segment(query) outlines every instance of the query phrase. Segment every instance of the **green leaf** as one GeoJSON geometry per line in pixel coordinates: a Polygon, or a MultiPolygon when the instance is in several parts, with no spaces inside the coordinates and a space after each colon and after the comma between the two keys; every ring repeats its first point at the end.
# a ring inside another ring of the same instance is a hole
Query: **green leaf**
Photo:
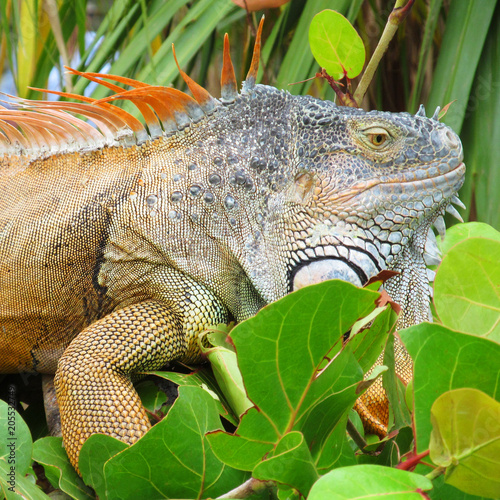
{"type": "Polygon", "coordinates": [[[101,434],[94,434],[86,440],[81,449],[79,457],[79,467],[83,480],[94,489],[100,498],[107,498],[107,491],[104,473],[104,466],[108,460],[128,447],[128,445],[110,436],[101,434]]]}
{"type": "Polygon", "coordinates": [[[210,342],[218,342],[219,345],[209,348],[204,348],[202,342],[200,342],[201,351],[208,357],[216,380],[219,387],[224,394],[230,406],[238,416],[242,414],[253,405],[247,397],[242,378],[237,362],[237,358],[233,346],[229,349],[230,344],[224,340],[228,334],[220,331],[209,334],[208,338],[210,342]]]}
{"type": "Polygon", "coordinates": [[[331,8],[341,13],[346,13],[351,5],[351,0],[308,0],[305,5],[298,22],[286,54],[281,63],[278,75],[276,79],[276,86],[279,88],[285,88],[293,94],[302,94],[306,93],[311,85],[311,81],[295,85],[288,86],[288,84],[300,81],[304,79],[304,75],[309,76],[313,76],[317,68],[313,56],[308,47],[308,34],[310,24],[315,14],[324,9],[331,8]]]}
{"type": "Polygon", "coordinates": [[[326,70],[328,74],[336,80],[340,80],[346,75],[351,79],[359,75],[363,68],[365,60],[365,51],[363,42],[356,31],[345,17],[339,13],[332,10],[325,10],[315,15],[309,27],[309,41],[312,53],[320,66],[326,70]]]}
{"type": "Polygon", "coordinates": [[[218,431],[208,434],[207,437],[212,449],[218,458],[225,463],[240,470],[251,471],[261,461],[263,456],[271,451],[279,438],[273,423],[268,420],[264,415],[255,408],[251,408],[242,417],[241,421],[236,434],[229,434],[225,432],[218,431]]]}
{"type": "Polygon", "coordinates": [[[45,437],[36,441],[33,446],[33,459],[44,466],[46,476],[54,487],[59,489],[76,499],[90,499],[94,498],[90,489],[85,485],[72,466],[63,447],[62,438],[56,437],[45,437]]]}
{"type": "Polygon", "coordinates": [[[500,241],[500,232],[489,225],[481,222],[470,222],[464,223],[456,224],[448,229],[447,228],[445,240],[437,239],[438,246],[444,257],[448,253],[450,249],[458,243],[466,239],[476,237],[481,238],[485,238],[500,241]]]}
{"type": "Polygon", "coordinates": [[[262,462],[256,466],[253,472],[253,477],[266,481],[273,481],[290,486],[296,489],[305,497],[319,476],[314,464],[310,451],[304,437],[300,432],[294,431],[284,435],[278,443],[274,452],[273,456],[262,462]]]}
{"type": "Polygon", "coordinates": [[[391,412],[394,418],[394,424],[397,429],[411,425],[411,419],[408,408],[405,403],[405,388],[403,384],[396,374],[396,361],[397,351],[395,351],[395,335],[389,335],[384,355],[383,362],[389,369],[383,373],[383,386],[386,392],[391,412]]]}
{"type": "MultiPolygon", "coordinates": [[[[432,500],[485,500],[485,497],[476,495],[471,495],[464,492],[445,482],[445,477],[442,475],[433,480],[433,489],[429,495],[432,500]]],[[[415,471],[423,475],[429,473],[433,470],[429,467],[425,467],[420,463],[415,471]]]]}
{"type": "Polygon", "coordinates": [[[230,341],[229,336],[230,331],[234,328],[234,322],[228,325],[224,324],[220,324],[215,327],[207,328],[207,336],[209,341],[212,346],[219,347],[224,347],[231,350],[235,352],[234,347],[230,341]]]}
{"type": "Polygon", "coordinates": [[[179,388],[179,396],[165,418],[136,443],[112,458],[104,466],[104,474],[108,493],[113,491],[113,498],[197,498],[220,495],[243,483],[247,476],[243,473],[226,466],[217,459],[208,444],[205,434],[209,431],[220,429],[221,425],[215,401],[206,391],[196,387],[185,386],[179,388]]]}
{"type": "Polygon", "coordinates": [[[433,82],[427,105],[431,110],[440,105],[442,107],[454,99],[458,100],[449,110],[443,121],[459,133],[464,119],[475,72],[478,65],[488,29],[491,22],[496,2],[492,0],[472,0],[468,2],[451,2],[446,24],[446,28],[433,78],[433,82]]]}
{"type": "Polygon", "coordinates": [[[0,498],[4,497],[8,500],[22,500],[26,499],[33,500],[49,500],[50,498],[37,487],[32,480],[34,478],[26,477],[18,473],[15,468],[13,476],[11,466],[4,460],[0,458],[0,498]]]}
{"type": "Polygon", "coordinates": [[[223,393],[218,386],[212,373],[209,368],[203,366],[197,368],[197,370],[188,374],[172,372],[163,372],[157,371],[148,373],[168,380],[180,386],[198,387],[206,391],[214,400],[217,406],[220,415],[237,427],[239,419],[233,412],[223,393]]]}
{"type": "Polygon", "coordinates": [[[371,314],[367,316],[355,324],[361,323],[372,322],[369,327],[352,336],[347,344],[347,348],[351,349],[362,369],[365,373],[370,370],[384,349],[389,334],[396,319],[396,316],[389,304],[385,306],[376,308],[371,314]]]}
{"type": "Polygon", "coordinates": [[[294,429],[301,430],[310,446],[311,452],[316,460],[320,461],[323,467],[328,463],[335,463],[339,457],[343,439],[338,443],[331,442],[332,436],[337,435],[337,427],[345,422],[344,417],[354,404],[359,395],[357,389],[363,375],[353,355],[347,350],[343,350],[320,374],[313,382],[304,398],[303,407],[303,414],[296,418],[294,429]]]}
{"type": "Polygon", "coordinates": [[[435,401],[431,409],[431,420],[433,427],[430,443],[430,456],[434,463],[447,468],[445,478],[446,482],[468,493],[495,498],[500,497],[500,477],[498,473],[500,469],[500,403],[477,389],[461,388],[444,393],[435,401]]]}
{"type": "Polygon", "coordinates": [[[488,338],[500,342],[500,240],[492,240],[484,238],[470,238],[457,244],[448,251],[438,269],[434,283],[434,302],[437,314],[444,325],[456,330],[488,338]]]}
{"type": "Polygon", "coordinates": [[[311,489],[308,500],[351,500],[355,499],[374,500],[384,496],[393,500],[422,500],[422,491],[429,491],[432,487],[432,483],[426,478],[417,474],[397,469],[374,465],[357,465],[355,466],[336,469],[321,477],[311,489]]]}
{"type": "Polygon", "coordinates": [[[278,500],[302,500],[303,498],[297,491],[292,488],[287,487],[285,486],[279,485],[278,488],[277,494],[278,500]]]}
{"type": "Polygon", "coordinates": [[[333,435],[338,435],[340,422],[345,423],[345,415],[357,398],[356,388],[362,377],[362,372],[351,351],[345,348],[340,352],[344,332],[348,331],[357,319],[369,313],[375,308],[374,301],[379,297],[378,293],[358,288],[346,282],[331,280],[299,290],[264,308],[254,317],[235,327],[231,334],[238,356],[238,362],[248,395],[256,407],[243,415],[235,435],[213,433],[209,438],[215,452],[220,459],[234,467],[250,470],[258,464],[264,454],[269,452],[287,432],[294,430],[301,431],[309,445],[314,460],[321,460],[323,465],[336,463],[343,453],[344,439],[337,443],[331,441],[333,435]],[[234,450],[245,450],[238,454],[234,450]]]}
{"type": "MultiPolygon", "coordinates": [[[[351,410],[340,419],[336,423],[331,429],[329,434],[324,441],[317,453],[316,466],[321,475],[334,468],[347,466],[356,464],[356,458],[352,449],[349,443],[346,431],[346,422],[351,410]]],[[[359,420],[359,415],[355,412],[356,416],[359,420]]]]}
{"type": "Polygon", "coordinates": [[[138,393],[142,403],[146,409],[153,413],[158,412],[162,406],[167,400],[167,395],[155,385],[153,381],[149,380],[138,383],[135,387],[138,393]]]}
{"type": "Polygon", "coordinates": [[[400,336],[414,362],[414,418],[416,431],[417,451],[421,453],[428,448],[431,431],[430,412],[433,403],[439,395],[452,389],[467,387],[479,389],[495,399],[500,398],[500,387],[498,383],[500,376],[500,345],[489,340],[450,330],[440,325],[423,323],[401,331],[400,336]]]}
{"type": "Polygon", "coordinates": [[[403,427],[398,430],[397,435],[389,439],[387,436],[381,439],[374,435],[367,435],[366,439],[369,444],[363,449],[366,451],[376,452],[371,454],[357,454],[357,460],[359,464],[370,464],[390,467],[394,467],[400,463],[402,455],[410,451],[413,447],[414,441],[413,430],[409,427],[403,427]],[[383,448],[380,444],[384,444],[383,448]]]}
{"type": "MultiPolygon", "coordinates": [[[[10,468],[10,466],[15,467],[16,477],[22,477],[27,471],[31,463],[32,446],[33,446],[31,434],[29,428],[14,407],[8,404],[4,401],[0,399],[0,430],[2,438],[0,440],[0,459],[4,460],[10,468]]],[[[15,385],[11,384],[8,389],[9,399],[11,396],[13,405],[15,404],[16,390],[15,385]]]]}
{"type": "Polygon", "coordinates": [[[342,347],[343,334],[348,331],[357,319],[370,313],[379,294],[338,280],[332,280],[299,290],[264,308],[254,317],[237,325],[231,334],[238,354],[238,361],[249,397],[275,426],[280,434],[284,434],[289,427],[310,409],[302,404],[314,384],[323,384],[323,375],[328,376],[326,370],[318,376],[318,367],[325,357],[332,358],[342,347]],[[275,387],[270,392],[267,387],[275,387]]]}

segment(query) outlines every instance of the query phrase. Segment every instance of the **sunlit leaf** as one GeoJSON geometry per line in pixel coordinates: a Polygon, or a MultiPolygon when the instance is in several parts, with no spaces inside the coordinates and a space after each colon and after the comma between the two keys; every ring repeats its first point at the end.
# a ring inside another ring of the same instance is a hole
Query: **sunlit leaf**
{"type": "Polygon", "coordinates": [[[365,58],[365,51],[363,43],[356,31],[345,17],[339,13],[332,10],[324,10],[316,15],[312,20],[309,31],[309,41],[312,53],[319,65],[327,71],[330,76],[337,80],[343,79],[344,75],[352,79],[359,75],[364,66],[365,58]]]}
{"type": "Polygon", "coordinates": [[[430,456],[434,463],[447,468],[445,479],[450,484],[470,494],[479,495],[495,498],[500,497],[500,476],[498,472],[500,468],[500,403],[477,389],[463,388],[446,392],[436,399],[431,409],[431,420],[433,427],[430,443],[430,456]]]}
{"type": "Polygon", "coordinates": [[[308,36],[310,23],[315,15],[320,11],[326,9],[333,9],[341,13],[346,13],[353,2],[350,0],[308,0],[305,5],[293,34],[292,39],[279,68],[279,72],[276,78],[276,86],[279,88],[284,88],[294,94],[303,94],[307,92],[311,85],[311,81],[300,84],[288,86],[291,83],[301,81],[306,77],[314,76],[317,69],[313,56],[308,47],[308,36]]]}
{"type": "Polygon", "coordinates": [[[437,271],[434,283],[434,302],[438,316],[444,325],[454,329],[500,342],[500,240],[492,240],[484,238],[470,238],[457,244],[448,251],[437,271]]]}
{"type": "Polygon", "coordinates": [[[432,405],[438,396],[452,389],[467,387],[478,389],[496,399],[500,399],[500,387],[498,383],[500,376],[500,345],[490,340],[450,330],[440,325],[423,323],[401,331],[400,335],[414,362],[414,418],[416,431],[417,451],[421,453],[428,448],[431,431],[430,412],[432,405]]]}
{"type": "Polygon", "coordinates": [[[358,465],[351,467],[345,467],[336,469],[321,477],[311,489],[308,500],[351,500],[357,499],[374,500],[386,497],[392,500],[422,500],[422,491],[429,491],[432,487],[432,483],[425,477],[407,471],[375,465],[358,465]]]}
{"type": "Polygon", "coordinates": [[[444,257],[453,246],[462,241],[468,238],[477,237],[490,239],[500,241],[500,232],[488,224],[480,222],[470,222],[462,224],[457,224],[447,229],[445,240],[437,239],[438,246],[444,257]]]}

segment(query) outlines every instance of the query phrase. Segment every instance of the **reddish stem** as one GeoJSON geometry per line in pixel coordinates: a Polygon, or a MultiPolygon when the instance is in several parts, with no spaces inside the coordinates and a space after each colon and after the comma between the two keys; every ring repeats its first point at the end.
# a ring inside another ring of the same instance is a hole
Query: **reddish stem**
{"type": "MultiPolygon", "coordinates": [[[[359,107],[357,103],[354,98],[349,91],[344,92],[340,89],[339,84],[335,79],[328,74],[324,68],[322,68],[320,73],[316,73],[316,77],[321,77],[326,79],[331,87],[335,92],[337,96],[339,105],[343,106],[354,107],[359,107]]],[[[348,77],[345,75],[346,79],[348,77]]]]}
{"type": "Polygon", "coordinates": [[[420,454],[414,454],[412,453],[409,458],[405,461],[400,463],[395,467],[402,470],[411,470],[419,464],[422,459],[429,455],[429,449],[420,454]]]}

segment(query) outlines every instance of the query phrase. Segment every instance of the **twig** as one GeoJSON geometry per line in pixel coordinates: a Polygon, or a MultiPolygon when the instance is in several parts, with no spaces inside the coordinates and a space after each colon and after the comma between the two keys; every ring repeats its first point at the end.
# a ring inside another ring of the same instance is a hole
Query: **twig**
{"type": "Polygon", "coordinates": [[[338,104],[342,106],[355,107],[355,108],[359,107],[356,101],[353,97],[349,91],[350,81],[345,73],[345,77],[347,80],[348,86],[348,90],[344,93],[340,88],[337,82],[328,74],[324,68],[322,68],[320,73],[316,73],[316,77],[322,77],[326,79],[331,87],[335,91],[338,100],[338,104]]]}
{"type": "Polygon", "coordinates": [[[227,493],[221,496],[220,496],[215,500],[224,499],[243,499],[260,492],[267,488],[274,486],[274,482],[270,481],[262,481],[254,478],[250,478],[249,480],[227,493]]]}
{"type": "Polygon", "coordinates": [[[347,418],[347,425],[346,429],[349,435],[361,450],[362,450],[368,445],[349,418],[348,420],[347,418]]]}
{"type": "Polygon", "coordinates": [[[366,93],[368,87],[372,80],[381,59],[387,50],[390,43],[399,26],[407,16],[415,0],[410,0],[403,6],[406,0],[396,0],[394,8],[390,14],[382,35],[374,52],[364,72],[361,80],[354,94],[354,102],[361,103],[366,93]]]}
{"type": "Polygon", "coordinates": [[[434,469],[429,473],[425,475],[425,477],[432,481],[434,479],[442,475],[446,472],[446,469],[447,468],[439,466],[441,467],[437,467],[434,469]]]}
{"type": "Polygon", "coordinates": [[[419,464],[422,459],[428,456],[429,454],[429,450],[427,450],[420,454],[412,454],[412,456],[403,462],[400,463],[395,467],[402,470],[411,470],[419,464]]]}

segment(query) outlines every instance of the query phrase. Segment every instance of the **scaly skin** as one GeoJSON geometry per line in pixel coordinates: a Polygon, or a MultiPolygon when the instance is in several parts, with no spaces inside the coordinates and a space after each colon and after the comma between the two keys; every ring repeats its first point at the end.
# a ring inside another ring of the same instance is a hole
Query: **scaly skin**
{"type": "Polygon", "coordinates": [[[133,444],[151,425],[129,379],[137,371],[156,369],[173,359],[195,362],[199,359],[195,339],[202,330],[218,323],[249,318],[265,305],[302,286],[330,278],[342,278],[360,285],[385,268],[402,272],[386,283],[386,289],[402,306],[401,327],[428,318],[429,290],[423,255],[429,227],[445,209],[463,182],[462,150],[459,139],[447,126],[426,117],[343,108],[305,96],[293,96],[270,87],[248,84],[233,100],[215,101],[215,111],[189,122],[186,127],[136,145],[88,147],[86,151],[25,155],[7,151],[1,160],[0,209],[0,372],[34,371],[55,374],[65,447],[76,469],[81,445],[92,433],[103,432],[133,444]]]}

